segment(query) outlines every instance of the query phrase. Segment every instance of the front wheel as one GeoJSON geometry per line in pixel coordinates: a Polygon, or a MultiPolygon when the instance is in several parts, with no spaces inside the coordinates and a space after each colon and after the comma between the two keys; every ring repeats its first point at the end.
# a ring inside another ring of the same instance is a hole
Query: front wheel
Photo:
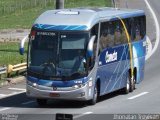
{"type": "Polygon", "coordinates": [[[98,90],[97,83],[94,88],[93,98],[89,101],[90,106],[91,105],[95,105],[97,103],[98,99],[98,90]]]}

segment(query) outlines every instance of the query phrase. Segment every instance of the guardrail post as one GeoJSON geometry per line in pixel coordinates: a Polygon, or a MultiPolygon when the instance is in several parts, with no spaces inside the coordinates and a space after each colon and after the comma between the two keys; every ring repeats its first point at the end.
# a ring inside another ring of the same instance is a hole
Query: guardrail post
{"type": "Polygon", "coordinates": [[[7,77],[9,78],[13,68],[13,65],[9,64],[7,67],[7,77]]]}

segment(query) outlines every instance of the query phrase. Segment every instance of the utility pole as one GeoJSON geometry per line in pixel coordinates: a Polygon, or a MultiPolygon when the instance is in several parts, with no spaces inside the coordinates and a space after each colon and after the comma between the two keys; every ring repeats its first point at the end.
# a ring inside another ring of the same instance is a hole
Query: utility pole
{"type": "Polygon", "coordinates": [[[56,0],[56,9],[64,9],[64,0],[56,0]]]}
{"type": "Polygon", "coordinates": [[[115,2],[115,0],[112,0],[112,6],[115,8],[116,7],[115,2]]]}

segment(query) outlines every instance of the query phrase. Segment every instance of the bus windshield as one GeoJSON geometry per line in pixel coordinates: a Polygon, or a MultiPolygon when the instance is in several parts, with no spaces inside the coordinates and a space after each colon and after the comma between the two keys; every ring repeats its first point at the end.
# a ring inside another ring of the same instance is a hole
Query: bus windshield
{"type": "Polygon", "coordinates": [[[86,75],[86,69],[85,65],[86,61],[85,55],[86,57],[85,51],[88,39],[89,39],[89,35],[90,34],[82,32],[84,33],[58,32],[49,32],[33,31],[31,32],[29,49],[28,62],[29,63],[28,70],[28,74],[42,79],[54,79],[52,80],[61,79],[75,79],[86,75]]]}

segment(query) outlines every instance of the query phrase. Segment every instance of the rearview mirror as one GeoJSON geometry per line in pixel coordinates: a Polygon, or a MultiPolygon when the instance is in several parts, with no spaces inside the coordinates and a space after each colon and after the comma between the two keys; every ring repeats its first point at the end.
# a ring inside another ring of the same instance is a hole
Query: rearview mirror
{"type": "Polygon", "coordinates": [[[25,42],[28,38],[28,35],[26,36],[21,40],[20,45],[19,51],[20,55],[23,55],[24,53],[24,46],[25,42]]]}
{"type": "Polygon", "coordinates": [[[87,48],[87,57],[93,57],[93,51],[94,43],[96,36],[94,34],[94,37],[93,35],[89,41],[87,48]]]}

